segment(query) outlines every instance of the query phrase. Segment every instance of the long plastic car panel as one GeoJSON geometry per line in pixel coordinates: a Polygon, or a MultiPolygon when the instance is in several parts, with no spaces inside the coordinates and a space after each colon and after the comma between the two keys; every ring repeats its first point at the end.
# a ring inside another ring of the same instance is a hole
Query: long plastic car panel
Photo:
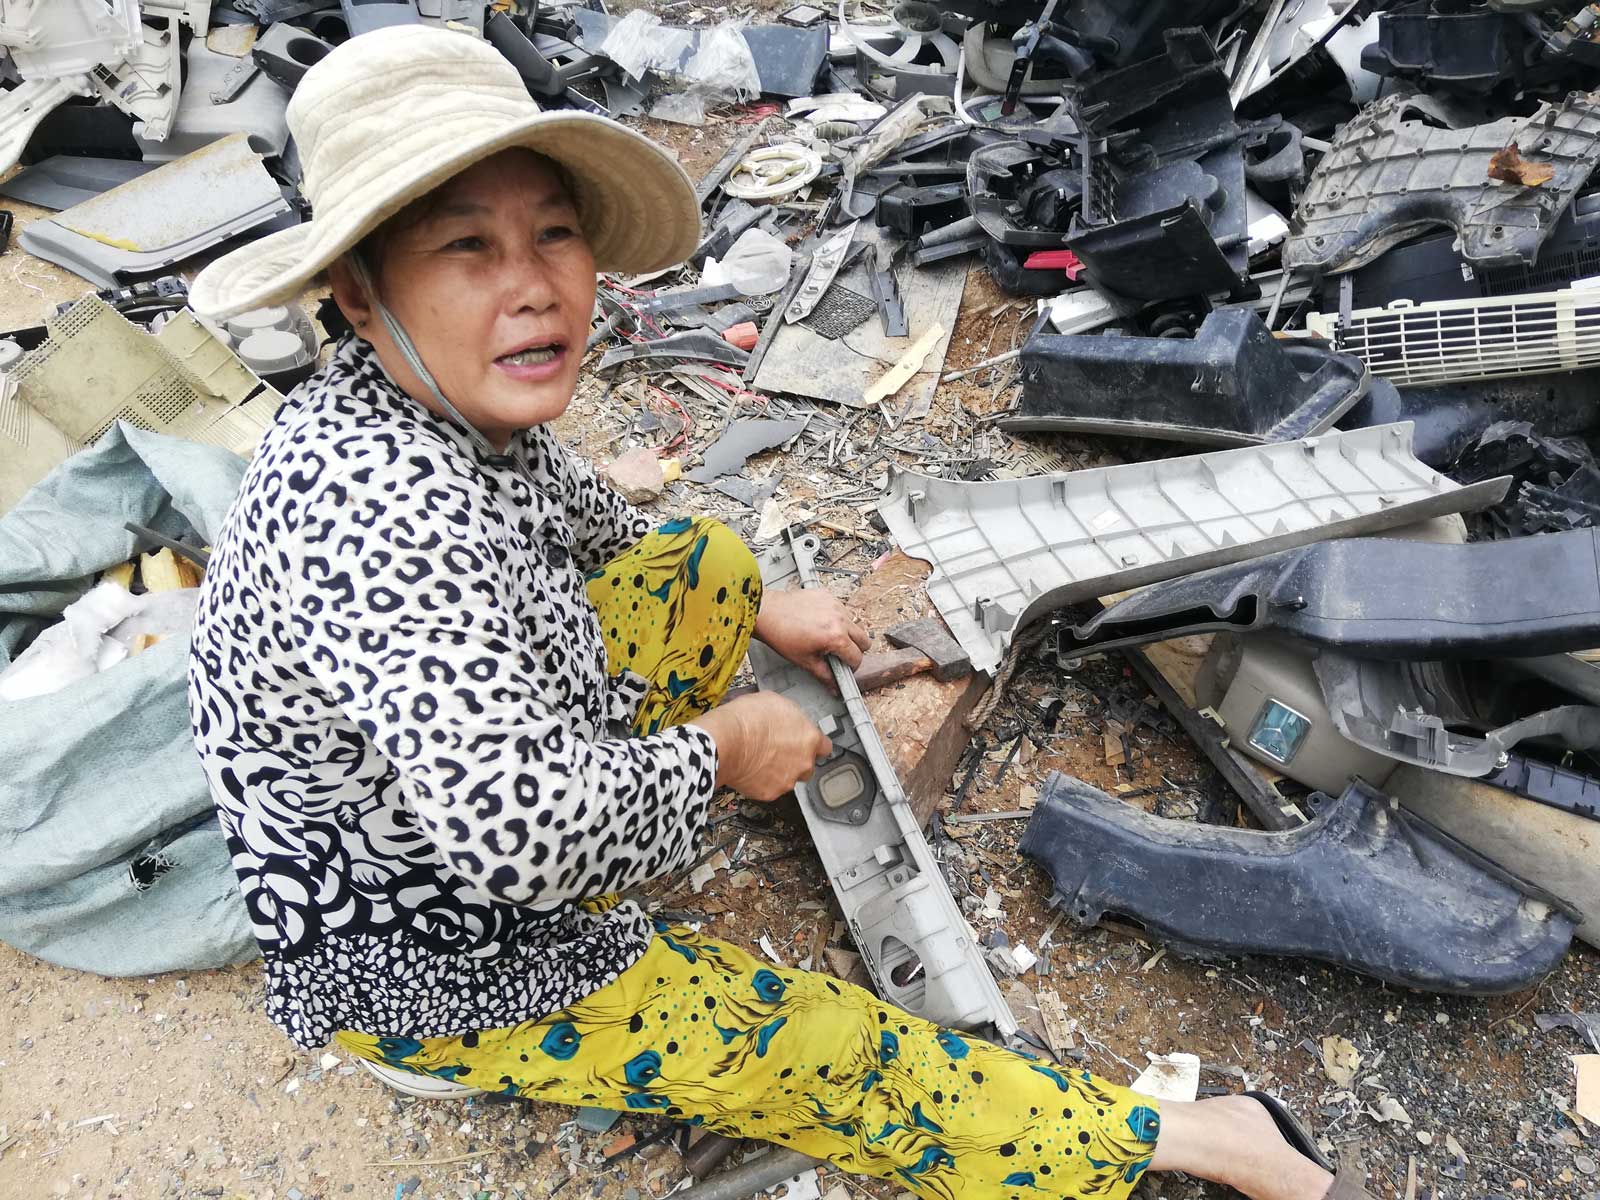
{"type": "MultiPolygon", "coordinates": [[[[1005,1038],[1016,1032],[1018,1023],[1000,993],[943,878],[874,727],[852,673],[830,657],[838,694],[832,694],[814,676],[754,642],[749,655],[760,686],[796,701],[830,738],[835,749],[809,782],[796,785],[798,802],[856,945],[883,998],[919,1016],[944,1025],[973,1029],[991,1025],[1005,1038]]],[[[792,581],[802,585],[817,585],[814,556],[820,544],[814,536],[787,531],[777,546],[761,557],[763,585],[771,589],[792,581]]]]}
{"type": "Polygon", "coordinates": [[[1327,541],[1173,580],[1126,598],[1060,637],[1063,653],[1086,653],[1206,631],[1269,632],[1367,657],[1427,659],[1513,657],[1554,654],[1600,645],[1600,529],[1579,530],[1469,544],[1434,543],[1372,537],[1327,541]]]}
{"type": "Polygon", "coordinates": [[[1289,442],[1011,481],[963,483],[905,473],[895,474],[879,510],[902,551],[934,565],[926,590],[978,671],[994,669],[1018,628],[1060,606],[1325,539],[1375,532],[1450,513],[1475,510],[1503,499],[1508,483],[1502,478],[1462,488],[1412,457],[1410,424],[1400,423],[1289,442]]]}

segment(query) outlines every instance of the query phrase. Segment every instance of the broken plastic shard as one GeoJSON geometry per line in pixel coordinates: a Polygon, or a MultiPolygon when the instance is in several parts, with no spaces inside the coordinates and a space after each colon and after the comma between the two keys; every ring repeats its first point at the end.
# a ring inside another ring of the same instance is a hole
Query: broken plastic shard
{"type": "Polygon", "coordinates": [[[897,472],[879,509],[902,551],[933,564],[926,591],[978,670],[993,670],[1017,629],[1064,605],[1323,539],[1394,528],[1433,516],[1483,507],[1504,493],[1503,481],[1462,488],[1419,462],[1411,455],[1411,425],[1401,423],[1277,444],[1001,482],[963,483],[897,472]]]}
{"type": "Polygon", "coordinates": [[[741,469],[750,456],[783,445],[803,430],[808,422],[802,420],[741,419],[733,421],[719,439],[705,450],[703,466],[685,474],[686,478],[698,483],[707,484],[741,469]]]}

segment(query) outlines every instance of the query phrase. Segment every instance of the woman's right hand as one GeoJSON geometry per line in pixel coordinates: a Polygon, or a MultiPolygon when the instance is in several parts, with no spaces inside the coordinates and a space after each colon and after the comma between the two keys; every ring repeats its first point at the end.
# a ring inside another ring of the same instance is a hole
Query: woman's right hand
{"type": "Polygon", "coordinates": [[[775,693],[757,692],[727,702],[691,722],[709,732],[716,744],[718,759],[717,782],[752,800],[770,802],[791,791],[797,782],[811,779],[817,763],[832,754],[832,743],[797,704],[775,693]]]}

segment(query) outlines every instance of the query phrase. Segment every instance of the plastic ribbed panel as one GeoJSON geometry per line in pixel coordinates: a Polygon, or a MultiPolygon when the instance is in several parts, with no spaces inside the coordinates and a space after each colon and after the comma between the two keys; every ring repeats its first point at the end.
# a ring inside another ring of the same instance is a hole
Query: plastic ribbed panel
{"type": "Polygon", "coordinates": [[[1054,608],[1327,538],[1382,531],[1436,516],[1479,509],[1504,492],[1502,480],[1462,487],[1417,460],[1412,453],[1412,424],[1405,422],[1289,442],[1011,481],[959,483],[907,473],[896,474],[879,509],[903,552],[933,564],[926,591],[977,669],[990,671],[1000,662],[1016,630],[1054,608]]]}

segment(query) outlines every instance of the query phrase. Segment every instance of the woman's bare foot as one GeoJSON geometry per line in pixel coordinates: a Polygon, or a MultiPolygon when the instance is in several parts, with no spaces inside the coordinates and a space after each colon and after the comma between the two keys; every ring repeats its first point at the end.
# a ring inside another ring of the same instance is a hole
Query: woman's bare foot
{"type": "Polygon", "coordinates": [[[1160,1106],[1161,1129],[1150,1169],[1155,1171],[1178,1170],[1230,1186],[1253,1200],[1324,1200],[1334,1178],[1283,1139],[1272,1116],[1258,1101],[1244,1096],[1223,1096],[1190,1103],[1163,1102],[1160,1106]]]}

